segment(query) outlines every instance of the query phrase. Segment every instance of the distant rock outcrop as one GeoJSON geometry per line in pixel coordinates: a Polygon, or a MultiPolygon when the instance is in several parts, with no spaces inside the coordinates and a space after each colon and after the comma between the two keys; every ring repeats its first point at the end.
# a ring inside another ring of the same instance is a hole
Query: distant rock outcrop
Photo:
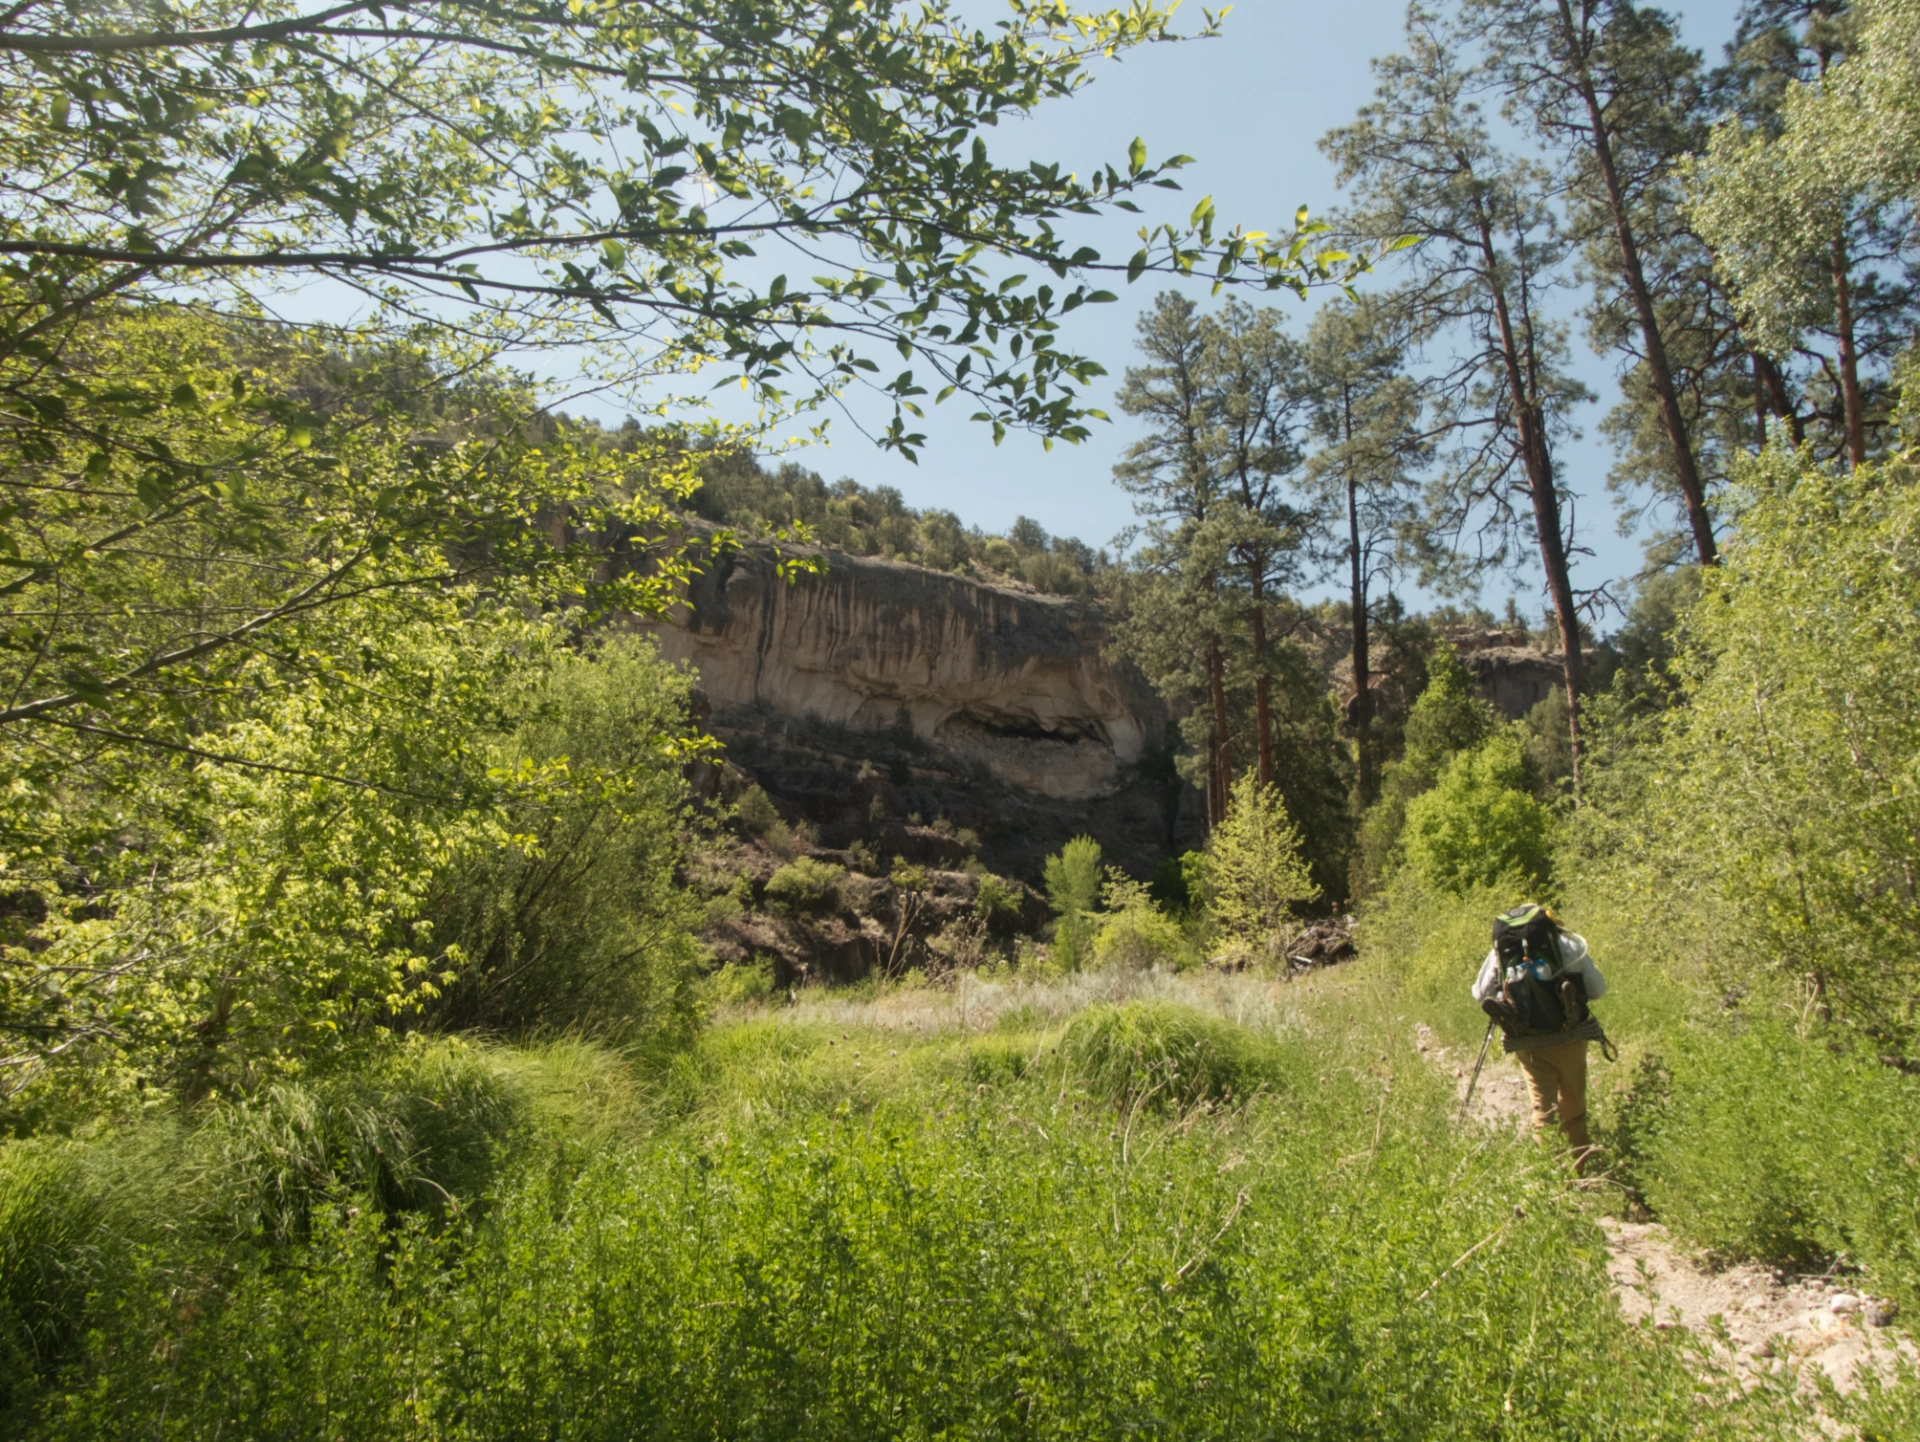
{"type": "MultiPolygon", "coordinates": [[[[1038,882],[1043,857],[1083,831],[1101,839],[1110,859],[1143,876],[1168,852],[1201,840],[1200,796],[1173,772],[1169,711],[1137,669],[1110,653],[1110,622],[1099,605],[878,558],[823,551],[824,571],[785,581],[767,549],[750,547],[723,554],[693,580],[683,604],[651,627],[664,654],[696,668],[706,711],[702,720],[791,821],[805,821],[826,847],[865,845],[884,860],[894,855],[943,866],[932,822],[978,834],[981,859],[996,870],[1038,882]]],[[[1487,701],[1508,718],[1524,717],[1562,681],[1559,656],[1531,645],[1524,629],[1443,631],[1487,701]]],[[[1351,679],[1344,659],[1330,658],[1329,684],[1351,706],[1351,679]]]]}
{"type": "Polygon", "coordinates": [[[1483,698],[1507,719],[1523,718],[1556,687],[1564,685],[1565,678],[1561,656],[1524,645],[1499,645],[1461,651],[1461,660],[1483,698]]]}
{"type": "Polygon", "coordinates": [[[1538,647],[1523,627],[1480,629],[1458,626],[1441,627],[1440,637],[1453,647],[1482,697],[1500,714],[1510,720],[1523,718],[1557,687],[1565,686],[1561,654],[1538,647]]]}

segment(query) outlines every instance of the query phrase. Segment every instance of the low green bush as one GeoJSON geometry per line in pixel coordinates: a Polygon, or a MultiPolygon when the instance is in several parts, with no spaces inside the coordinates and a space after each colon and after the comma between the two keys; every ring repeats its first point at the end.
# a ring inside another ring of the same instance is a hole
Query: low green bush
{"type": "Polygon", "coordinates": [[[845,868],[807,856],[800,856],[776,869],[765,886],[767,901],[801,912],[834,910],[841,904],[840,883],[847,877],[845,868]]]}
{"type": "Polygon", "coordinates": [[[1920,1305],[1920,1079],[1902,1074],[1829,1032],[1803,1036],[1784,1023],[1768,1022],[1677,1032],[1661,1054],[1643,1061],[1635,1088],[1610,1135],[1632,1180],[1658,1215],[1687,1240],[1722,1255],[1804,1265],[1838,1254],[1862,1266],[1874,1287],[1898,1299],[1911,1315],[1920,1305]]]}
{"type": "Polygon", "coordinates": [[[1103,888],[1104,912],[1094,918],[1093,958],[1098,966],[1139,970],[1158,965],[1178,969],[1196,964],[1198,956],[1183,927],[1156,904],[1147,885],[1134,881],[1115,868],[1103,888]]]}
{"type": "Polygon", "coordinates": [[[1828,1433],[1856,1437],[1862,1442],[1909,1442],[1920,1435],[1920,1369],[1909,1356],[1891,1358],[1885,1374],[1864,1367],[1855,1373],[1853,1389],[1844,1395],[1823,1376],[1814,1378],[1822,1393],[1822,1408],[1835,1424],[1828,1433]]]}
{"type": "MultiPolygon", "coordinates": [[[[1601,1238],[1556,1170],[1522,1141],[1454,1137],[1447,1089],[1416,1065],[1396,1080],[1390,1109],[1368,1069],[1316,1056],[1315,1106],[1269,1096],[1117,1126],[1104,1094],[1084,1102],[1050,1065],[994,1085],[905,1073],[878,1102],[745,1110],[756,1068],[861,1044],[861,1036],[752,1024],[712,1053],[704,1107],[646,1144],[609,1148],[570,1170],[531,1157],[486,1218],[437,1236],[427,1219],[320,1206],[295,1267],[245,1259],[215,1275],[183,1272],[162,1245],[141,1251],[89,1329],[87,1350],[15,1432],[40,1442],[108,1436],[517,1442],[556,1437],[1157,1437],[1386,1442],[1414,1438],[1736,1438],[1763,1435],[1769,1399],[1701,1394],[1688,1356],[1665,1334],[1626,1326],[1613,1306],[1601,1238]]],[[[1199,1034],[1191,1018],[1136,1010],[1127,1029],[1164,1038],[1199,1034]]]]}
{"type": "Polygon", "coordinates": [[[975,1039],[967,1045],[964,1054],[964,1075],[971,1083],[992,1085],[1020,1080],[1044,1060],[1051,1061],[1056,1050],[1043,1035],[1006,1031],[975,1039]]]}
{"type": "Polygon", "coordinates": [[[1165,858],[1156,869],[1148,884],[1152,899],[1166,911],[1177,916],[1204,908],[1210,887],[1207,878],[1208,857],[1204,851],[1190,850],[1165,858]]]}
{"type": "Polygon", "coordinates": [[[1097,966],[1139,969],[1159,965],[1180,968],[1194,964],[1196,957],[1185,933],[1179,924],[1151,903],[1145,901],[1101,917],[1093,945],[1094,960],[1097,966]]]}
{"type": "Polygon", "coordinates": [[[977,918],[990,921],[1001,914],[1017,917],[1021,909],[1021,896],[1014,886],[993,873],[983,872],[977,877],[974,900],[974,912],[977,918]]]}
{"type": "Polygon", "coordinates": [[[1138,1001],[1119,1005],[1092,1006],[1075,1017],[1064,1034],[1063,1049],[1091,1092],[1126,1111],[1140,1104],[1158,1110],[1236,1096],[1245,1097],[1262,1088],[1278,1086],[1284,1078],[1285,1062],[1278,1045],[1257,1033],[1196,1008],[1172,1002],[1138,1001]]]}
{"type": "Polygon", "coordinates": [[[706,1002],[722,1006],[758,1005],[770,1001],[776,992],[772,961],[766,958],[753,958],[746,961],[718,966],[706,979],[704,989],[706,1002]]]}
{"type": "Polygon", "coordinates": [[[765,834],[780,822],[779,813],[765,791],[756,784],[749,784],[739,797],[735,807],[736,814],[741,824],[749,833],[757,836],[765,834]]]}

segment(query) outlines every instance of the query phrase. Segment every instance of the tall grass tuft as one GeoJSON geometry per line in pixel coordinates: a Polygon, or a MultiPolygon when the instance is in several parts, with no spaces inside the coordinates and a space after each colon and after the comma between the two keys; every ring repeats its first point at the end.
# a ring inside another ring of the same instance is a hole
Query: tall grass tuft
{"type": "Polygon", "coordinates": [[[316,1206],[350,1194],[384,1213],[420,1213],[439,1221],[483,1201],[513,1143],[527,1128],[529,1104],[525,1088],[476,1048],[449,1041],[411,1045],[380,1065],[307,1084],[280,1083],[252,1097],[211,1107],[194,1136],[199,1195],[228,1236],[285,1245],[309,1236],[316,1206]]]}
{"type": "Polygon", "coordinates": [[[1160,1110],[1251,1093],[1280,1084],[1284,1071],[1282,1052],[1274,1043],[1250,1030],[1187,1005],[1161,1000],[1091,1007],[1070,1022],[1063,1040],[1063,1049],[1091,1091],[1126,1111],[1140,1105],[1160,1110]]]}
{"type": "Polygon", "coordinates": [[[25,1395],[70,1351],[80,1332],[88,1293],[98,1278],[109,1242],[107,1194],[87,1167],[77,1147],[51,1142],[15,1142],[0,1150],[0,1412],[25,1395]]]}

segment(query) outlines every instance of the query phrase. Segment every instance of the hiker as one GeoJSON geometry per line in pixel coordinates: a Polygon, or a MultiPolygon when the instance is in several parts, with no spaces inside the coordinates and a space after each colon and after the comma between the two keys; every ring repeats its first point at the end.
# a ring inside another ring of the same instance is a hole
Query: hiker
{"type": "Polygon", "coordinates": [[[1533,1127],[1541,1134],[1555,1124],[1572,1149],[1577,1170],[1583,1171],[1592,1147],[1586,1124],[1587,1042],[1597,1039],[1610,1056],[1610,1044],[1586,1003],[1605,995],[1606,984],[1581,936],[1563,930],[1547,907],[1526,903],[1495,918],[1492,944],[1472,989],[1473,997],[1503,1031],[1503,1050],[1516,1057],[1525,1074],[1531,1096],[1533,1127]]]}

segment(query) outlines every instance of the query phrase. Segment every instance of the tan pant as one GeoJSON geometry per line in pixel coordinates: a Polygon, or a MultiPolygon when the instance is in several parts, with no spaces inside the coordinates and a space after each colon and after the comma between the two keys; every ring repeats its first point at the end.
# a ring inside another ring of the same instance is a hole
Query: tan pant
{"type": "Polygon", "coordinates": [[[1579,1040],[1558,1045],[1525,1050],[1515,1054],[1525,1074],[1531,1097],[1533,1127],[1542,1134],[1555,1124],[1574,1151],[1577,1163],[1583,1163],[1591,1147],[1586,1121],[1587,1041],[1579,1040]]]}

